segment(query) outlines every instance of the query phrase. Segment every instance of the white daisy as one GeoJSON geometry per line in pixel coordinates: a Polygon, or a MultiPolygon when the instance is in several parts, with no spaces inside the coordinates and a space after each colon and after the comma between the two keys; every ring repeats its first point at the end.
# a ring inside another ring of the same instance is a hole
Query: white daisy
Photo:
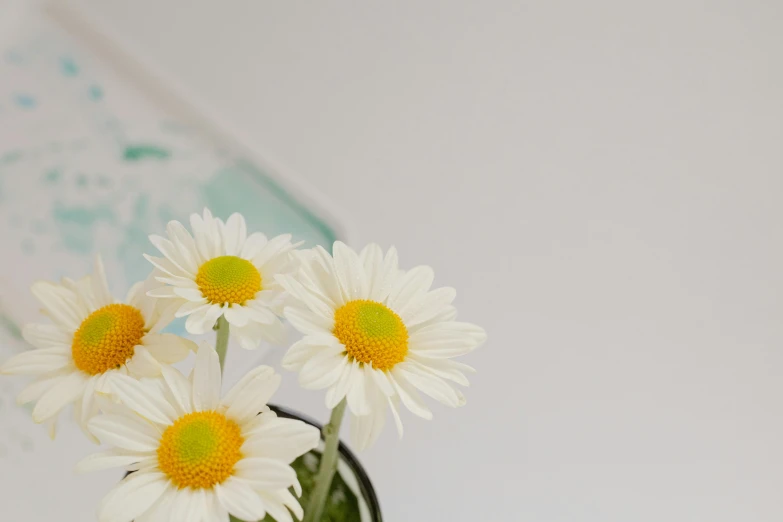
{"type": "Polygon", "coordinates": [[[53,438],[58,413],[67,405],[73,403],[76,420],[84,428],[88,419],[97,412],[97,395],[110,393],[110,381],[118,375],[131,375],[135,377],[159,377],[162,365],[175,363],[186,358],[190,350],[195,350],[195,344],[172,334],[159,333],[173,318],[173,310],[162,307],[160,302],[145,295],[156,283],[152,278],[134,285],[130,290],[124,303],[115,302],[109,292],[102,262],[98,256],[94,274],[75,281],[65,278],[58,284],[41,281],[34,284],[30,290],[42,305],[42,312],[51,319],[52,324],[28,324],[23,329],[23,338],[36,348],[13,357],[0,366],[0,373],[37,376],[36,380],[21,391],[18,397],[19,404],[36,402],[31,415],[36,423],[47,422],[53,438]]]}
{"type": "Polygon", "coordinates": [[[282,235],[269,240],[261,232],[248,235],[244,218],[235,212],[225,223],[205,209],[203,215],[193,214],[190,219],[193,236],[180,223],[172,220],[167,227],[168,239],[153,234],[149,239],[164,254],[164,259],[144,255],[150,262],[166,274],[157,280],[167,285],[149,292],[150,296],[176,299],[180,305],[176,312],[177,317],[187,317],[186,330],[193,334],[202,334],[211,329],[219,317],[223,315],[232,327],[231,331],[245,349],[256,348],[262,339],[277,344],[284,343],[284,328],[277,315],[283,292],[274,276],[295,271],[295,264],[291,252],[297,245],[291,244],[291,235],[282,235]]]}
{"type": "Polygon", "coordinates": [[[390,406],[401,437],[402,427],[397,409],[399,400],[416,415],[430,420],[432,414],[419,396],[418,390],[449,406],[456,407],[465,404],[464,396],[449,381],[468,386],[464,372],[473,372],[472,368],[450,359],[470,352],[481,345],[486,337],[484,330],[472,324],[455,321],[456,309],[451,305],[456,291],[447,287],[430,290],[434,275],[431,268],[422,265],[406,272],[399,269],[396,249],[392,248],[384,255],[378,244],[369,244],[359,255],[339,241],[334,245],[334,259],[321,246],[301,255],[302,264],[296,277],[280,276],[280,282],[298,303],[285,308],[285,317],[306,337],[292,345],[283,360],[283,367],[299,372],[299,384],[308,389],[326,389],[326,404],[331,410],[345,397],[352,415],[352,439],[359,450],[369,446],[379,434],[385,421],[386,404],[390,406]]]}
{"type": "Polygon", "coordinates": [[[195,367],[189,380],[172,368],[163,369],[164,384],[157,386],[160,381],[138,381],[128,377],[113,381],[114,390],[122,405],[89,421],[89,429],[104,443],[114,447],[109,451],[89,456],[77,465],[77,472],[119,467],[137,470],[120,482],[101,502],[98,512],[99,522],[228,522],[228,514],[248,521],[261,520],[267,513],[279,522],[292,522],[291,512],[301,519],[303,510],[288,489],[293,486],[300,496],[301,489],[290,463],[296,458],[316,447],[320,438],[318,430],[300,421],[280,418],[266,407],[266,402],[280,385],[280,377],[271,368],[264,366],[253,369],[221,399],[221,372],[216,351],[205,343],[198,351],[195,367]]]}

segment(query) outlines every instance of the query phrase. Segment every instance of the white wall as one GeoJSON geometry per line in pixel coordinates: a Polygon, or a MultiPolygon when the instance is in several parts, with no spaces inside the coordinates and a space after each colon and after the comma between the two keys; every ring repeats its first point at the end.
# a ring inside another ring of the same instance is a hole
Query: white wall
{"type": "MultiPolygon", "coordinates": [[[[363,458],[373,477],[389,522],[450,521],[780,521],[783,517],[783,237],[780,232],[783,179],[783,3],[771,1],[609,1],[491,2],[453,1],[358,2],[139,0],[85,0],[126,39],[188,86],[248,136],[285,161],[355,219],[359,240],[398,246],[404,265],[432,264],[439,283],[457,286],[462,319],[483,324],[489,332],[488,346],[465,360],[479,369],[462,410],[437,409],[433,423],[406,417],[406,437],[399,443],[390,429],[363,458]]],[[[321,394],[298,390],[290,374],[285,396],[292,404],[324,418],[321,394]]]]}

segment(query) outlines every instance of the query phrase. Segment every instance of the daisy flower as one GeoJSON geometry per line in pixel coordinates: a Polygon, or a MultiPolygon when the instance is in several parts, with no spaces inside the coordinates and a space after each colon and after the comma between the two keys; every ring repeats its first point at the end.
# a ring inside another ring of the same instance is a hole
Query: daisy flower
{"type": "Polygon", "coordinates": [[[384,255],[378,244],[369,244],[359,255],[339,241],[334,246],[334,259],[321,246],[301,255],[302,261],[297,277],[282,276],[278,279],[297,303],[285,308],[284,315],[305,337],[291,346],[283,360],[283,367],[299,372],[299,382],[306,389],[326,389],[326,406],[332,410],[344,397],[352,414],[351,432],[354,444],[360,449],[370,446],[382,429],[389,405],[401,437],[402,427],[398,412],[399,401],[420,418],[430,419],[432,414],[419,395],[419,391],[448,406],[455,407],[465,404],[464,395],[449,382],[467,386],[468,382],[463,372],[473,372],[472,368],[450,359],[470,352],[481,345],[486,337],[484,330],[472,324],[455,321],[456,309],[451,305],[456,290],[447,287],[430,290],[434,275],[431,268],[422,265],[406,272],[399,269],[396,249],[392,248],[384,255]]]}
{"type": "Polygon", "coordinates": [[[21,391],[18,397],[19,404],[35,402],[32,414],[34,422],[48,424],[53,438],[58,412],[73,402],[76,420],[83,429],[90,417],[97,413],[97,394],[110,394],[112,380],[118,376],[151,377],[160,376],[161,366],[184,360],[195,344],[172,334],[159,333],[173,318],[173,311],[162,307],[158,301],[145,295],[156,282],[150,278],[131,287],[124,303],[115,302],[110,294],[102,262],[98,256],[94,273],[76,281],[65,278],[59,284],[42,281],[33,284],[31,291],[41,304],[43,313],[51,319],[52,324],[28,324],[23,329],[23,338],[36,348],[14,356],[0,367],[0,373],[37,376],[36,380],[21,391]]]}
{"type": "Polygon", "coordinates": [[[104,522],[227,522],[230,514],[243,520],[254,521],[263,519],[267,513],[279,522],[292,522],[291,512],[301,519],[303,510],[288,488],[292,487],[301,496],[301,488],[290,464],[294,459],[316,447],[320,438],[318,430],[300,421],[279,418],[265,406],[267,401],[279,386],[280,376],[267,366],[257,367],[246,375],[221,399],[221,372],[217,354],[213,348],[205,344],[198,350],[195,367],[189,380],[169,366],[163,370],[164,381],[138,381],[128,377],[113,381],[112,385],[121,405],[109,412],[95,417],[89,422],[89,429],[104,443],[114,447],[108,451],[89,456],[76,466],[80,472],[119,467],[135,470],[110,491],[99,506],[98,520],[104,522]]]}
{"type": "Polygon", "coordinates": [[[178,221],[171,221],[167,227],[168,239],[155,235],[150,236],[151,242],[165,257],[144,256],[166,275],[157,279],[166,286],[150,291],[149,296],[174,299],[180,304],[175,317],[187,317],[186,330],[193,334],[202,334],[211,329],[220,316],[224,316],[243,348],[254,349],[263,339],[278,345],[284,343],[284,328],[277,315],[283,291],[275,279],[276,275],[292,272],[295,268],[291,252],[297,245],[291,244],[291,235],[282,235],[269,240],[261,232],[248,235],[245,220],[239,213],[232,214],[225,223],[205,209],[202,216],[193,213],[190,218],[193,236],[178,221]]]}

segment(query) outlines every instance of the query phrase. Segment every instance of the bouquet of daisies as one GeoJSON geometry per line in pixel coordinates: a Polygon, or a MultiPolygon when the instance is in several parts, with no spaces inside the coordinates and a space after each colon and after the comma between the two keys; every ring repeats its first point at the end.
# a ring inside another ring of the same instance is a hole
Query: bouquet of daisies
{"type": "Polygon", "coordinates": [[[452,359],[478,348],[486,337],[482,328],[456,320],[454,288],[432,288],[433,272],[428,266],[400,270],[396,251],[371,244],[358,252],[337,241],[331,254],[321,247],[304,251],[287,234],[270,239],[260,232],[248,233],[243,217],[235,213],[224,222],[207,211],[190,217],[190,230],[177,220],[167,224],[167,237],[149,236],[159,255],[144,257],[153,265],[149,278],[132,286],[122,302],[111,296],[100,257],[96,261],[94,273],[77,280],[34,283],[32,290],[49,322],[24,326],[23,338],[35,348],[11,358],[0,367],[0,372],[35,377],[19,394],[19,403],[34,403],[32,419],[47,426],[53,438],[60,411],[72,404],[76,422],[90,439],[107,447],[78,463],[78,472],[120,467],[129,472],[105,497],[98,508],[99,522],[212,522],[304,519],[308,522],[321,521],[337,466],[340,425],[346,410],[350,413],[352,445],[361,451],[371,445],[382,430],[389,410],[401,437],[400,405],[426,420],[433,417],[420,392],[452,408],[465,404],[464,396],[453,384],[466,385],[470,367],[452,359]],[[331,417],[323,432],[323,449],[306,499],[292,462],[318,447],[322,434],[310,424],[276,415],[267,405],[282,379],[270,366],[254,367],[228,391],[222,394],[222,371],[230,333],[244,349],[253,350],[262,342],[285,345],[284,318],[304,336],[288,348],[281,366],[297,373],[302,388],[324,391],[331,417]],[[215,329],[215,344],[196,343],[163,330],[174,318],[184,318],[187,332],[199,335],[215,329]],[[193,369],[186,375],[171,366],[185,359],[195,351],[193,369]]]}

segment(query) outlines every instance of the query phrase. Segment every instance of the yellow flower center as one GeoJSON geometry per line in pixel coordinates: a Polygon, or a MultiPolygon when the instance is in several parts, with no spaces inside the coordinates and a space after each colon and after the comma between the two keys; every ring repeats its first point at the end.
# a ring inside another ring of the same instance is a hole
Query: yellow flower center
{"type": "Polygon", "coordinates": [[[90,314],[82,323],[74,335],[72,342],[72,357],[76,367],[86,373],[93,375],[100,374],[123,365],[134,355],[134,347],[140,343],[142,338],[145,334],[144,326],[145,322],[141,313],[137,308],[124,304],[110,304],[99,309],[90,314]]]}
{"type": "Polygon", "coordinates": [[[178,419],[164,431],[157,452],[159,469],[168,476],[174,484],[180,488],[206,489],[223,482],[231,476],[235,465],[242,457],[240,449],[244,441],[239,426],[233,421],[226,418],[223,414],[213,411],[203,411],[186,414],[178,419]]]}
{"type": "Polygon", "coordinates": [[[220,256],[206,262],[199,268],[195,281],[205,298],[214,304],[230,303],[235,304],[242,304],[246,301],[253,298],[261,289],[262,278],[260,273],[250,261],[234,256],[220,256]]]}
{"type": "Polygon", "coordinates": [[[404,360],[408,350],[408,334],[407,329],[398,315],[383,304],[368,300],[354,300],[345,304],[335,312],[335,324],[333,333],[345,347],[349,357],[365,364],[371,364],[374,369],[388,370],[404,360]]]}

